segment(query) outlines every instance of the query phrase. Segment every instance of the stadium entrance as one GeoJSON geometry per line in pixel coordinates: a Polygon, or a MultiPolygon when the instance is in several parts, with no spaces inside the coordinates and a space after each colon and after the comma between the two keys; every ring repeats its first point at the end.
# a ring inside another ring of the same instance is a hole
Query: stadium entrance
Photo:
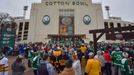
{"type": "Polygon", "coordinates": [[[70,46],[68,45],[72,46],[74,44],[80,45],[80,44],[84,43],[83,37],[84,38],[87,36],[85,34],[77,35],[55,35],[49,34],[48,37],[49,38],[52,40],[50,41],[52,44],[56,44],[63,45],[64,44],[66,46],[70,46]]]}

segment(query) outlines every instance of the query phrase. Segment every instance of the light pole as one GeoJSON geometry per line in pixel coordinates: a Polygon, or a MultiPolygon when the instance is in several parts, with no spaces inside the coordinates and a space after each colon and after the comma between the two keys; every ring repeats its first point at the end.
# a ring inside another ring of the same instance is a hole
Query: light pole
{"type": "Polygon", "coordinates": [[[28,10],[28,6],[24,6],[23,11],[24,9],[24,16],[23,14],[25,20],[26,11],[28,10]]]}
{"type": "Polygon", "coordinates": [[[107,10],[108,20],[110,17],[110,11],[109,13],[110,7],[109,6],[105,6],[106,12],[107,10]]]}
{"type": "Polygon", "coordinates": [[[26,12],[28,10],[28,6],[24,6],[23,9],[24,11],[23,18],[24,16],[23,21],[23,25],[22,32],[21,37],[22,35],[21,40],[25,39],[24,38],[24,34],[25,28],[24,30],[25,26],[25,22],[26,12]]]}

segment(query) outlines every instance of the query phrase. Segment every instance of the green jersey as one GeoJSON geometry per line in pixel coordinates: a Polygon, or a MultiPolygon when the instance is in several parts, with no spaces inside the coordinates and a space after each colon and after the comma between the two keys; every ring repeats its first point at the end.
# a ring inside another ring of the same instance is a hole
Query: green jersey
{"type": "Polygon", "coordinates": [[[43,57],[43,51],[39,51],[37,52],[40,58],[42,59],[43,57]]]}
{"type": "Polygon", "coordinates": [[[122,70],[124,74],[125,73],[124,75],[131,75],[131,69],[130,71],[129,61],[125,58],[124,57],[121,61],[121,72],[122,70]]]}
{"type": "Polygon", "coordinates": [[[32,60],[34,57],[34,53],[31,49],[29,52],[28,50],[28,58],[30,61],[31,63],[32,61],[32,60]]]}
{"type": "Polygon", "coordinates": [[[134,50],[130,50],[128,51],[132,54],[134,54],[134,50]]]}
{"type": "Polygon", "coordinates": [[[121,63],[121,62],[123,55],[122,51],[118,51],[117,53],[117,51],[113,51],[111,54],[112,59],[114,64],[117,65],[119,65],[120,67],[121,63]]]}
{"type": "Polygon", "coordinates": [[[32,69],[37,69],[39,65],[40,61],[40,56],[38,55],[34,57],[32,61],[32,69]]]}

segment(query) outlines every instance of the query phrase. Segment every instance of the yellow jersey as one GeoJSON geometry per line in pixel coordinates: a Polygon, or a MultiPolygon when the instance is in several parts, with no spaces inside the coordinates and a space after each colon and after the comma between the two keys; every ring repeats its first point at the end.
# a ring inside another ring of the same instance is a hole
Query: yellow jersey
{"type": "Polygon", "coordinates": [[[87,75],[100,75],[101,71],[101,65],[99,61],[95,59],[88,59],[85,69],[85,72],[89,74],[87,75]]]}
{"type": "Polygon", "coordinates": [[[62,52],[60,51],[54,51],[53,54],[55,56],[60,56],[62,52]]]}
{"type": "Polygon", "coordinates": [[[84,46],[83,48],[81,45],[80,49],[82,53],[86,53],[85,52],[87,48],[84,46]]]}

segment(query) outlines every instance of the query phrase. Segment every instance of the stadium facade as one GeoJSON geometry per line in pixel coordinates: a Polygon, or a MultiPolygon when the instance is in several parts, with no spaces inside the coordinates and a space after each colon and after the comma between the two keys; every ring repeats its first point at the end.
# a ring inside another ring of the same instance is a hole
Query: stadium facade
{"type": "MultiPolygon", "coordinates": [[[[96,3],[92,3],[92,0],[42,0],[41,3],[33,3],[31,9],[30,15],[30,19],[16,19],[18,26],[16,34],[17,34],[17,41],[22,43],[25,42],[46,42],[49,38],[57,36],[62,36],[66,37],[69,36],[73,37],[73,36],[77,37],[81,37],[85,40],[89,41],[93,40],[93,35],[91,34],[89,34],[89,30],[97,29],[101,29],[105,27],[105,24],[107,24],[110,26],[118,27],[119,25],[122,26],[127,26],[133,23],[121,20],[121,18],[113,17],[106,19],[103,18],[103,13],[101,4],[96,3]]],[[[98,41],[105,41],[105,35],[103,35],[103,37],[98,41]]]]}

